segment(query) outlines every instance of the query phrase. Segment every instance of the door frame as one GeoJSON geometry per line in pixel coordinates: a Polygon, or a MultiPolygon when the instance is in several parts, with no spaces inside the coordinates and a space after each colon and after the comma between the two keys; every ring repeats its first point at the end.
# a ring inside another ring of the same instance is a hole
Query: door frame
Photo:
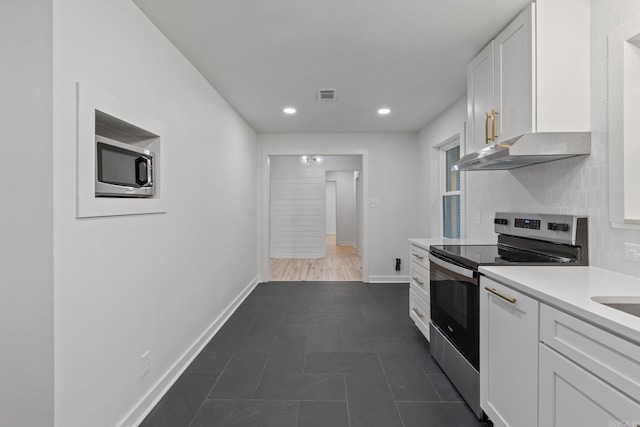
{"type": "MultiPolygon", "coordinates": [[[[369,190],[369,151],[362,149],[298,149],[294,150],[288,149],[262,149],[260,161],[261,174],[258,175],[262,182],[258,187],[260,200],[258,204],[260,239],[258,250],[259,263],[258,268],[259,273],[261,272],[262,282],[270,281],[270,272],[271,224],[270,157],[277,156],[305,155],[311,152],[316,155],[329,156],[335,156],[358,155],[362,156],[362,207],[368,206],[369,190]]],[[[362,212],[363,216],[362,227],[363,233],[360,251],[362,259],[362,281],[368,283],[370,279],[369,270],[369,233],[370,229],[369,210],[365,208],[362,212]]]]}

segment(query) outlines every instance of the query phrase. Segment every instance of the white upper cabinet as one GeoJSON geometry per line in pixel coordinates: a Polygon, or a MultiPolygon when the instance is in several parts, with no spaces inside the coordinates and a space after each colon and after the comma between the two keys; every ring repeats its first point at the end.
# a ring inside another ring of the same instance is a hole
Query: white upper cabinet
{"type": "Polygon", "coordinates": [[[468,136],[467,153],[531,132],[590,132],[590,36],[589,3],[583,0],[538,0],[525,9],[492,41],[469,63],[467,71],[468,85],[468,136]]]}
{"type": "Polygon", "coordinates": [[[535,131],[535,122],[533,114],[533,92],[534,80],[532,46],[533,29],[535,25],[533,21],[533,5],[528,7],[508,26],[495,38],[494,71],[494,104],[495,112],[492,116],[492,138],[496,141],[508,140],[517,136],[535,131]]]}
{"type": "Polygon", "coordinates": [[[489,113],[493,107],[494,81],[494,50],[494,44],[492,40],[469,64],[467,73],[468,95],[467,107],[468,119],[468,130],[469,134],[467,139],[466,150],[467,153],[476,151],[484,147],[488,140],[489,113]]]}

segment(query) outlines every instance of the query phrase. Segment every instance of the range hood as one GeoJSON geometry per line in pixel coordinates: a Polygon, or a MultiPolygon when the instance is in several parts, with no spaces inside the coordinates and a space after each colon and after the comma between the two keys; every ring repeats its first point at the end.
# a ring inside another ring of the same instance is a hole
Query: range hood
{"type": "Polygon", "coordinates": [[[506,170],[582,155],[590,155],[591,147],[591,132],[548,132],[546,133],[529,133],[466,155],[451,167],[455,171],[482,170],[506,170]]]}

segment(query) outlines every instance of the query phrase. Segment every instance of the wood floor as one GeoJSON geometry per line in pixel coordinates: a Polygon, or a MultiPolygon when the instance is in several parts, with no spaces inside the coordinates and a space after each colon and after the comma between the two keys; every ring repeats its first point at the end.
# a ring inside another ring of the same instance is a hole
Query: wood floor
{"type": "Polygon", "coordinates": [[[270,258],[270,281],[362,281],[362,260],[357,250],[350,245],[336,245],[336,234],[327,234],[326,241],[326,258],[270,258]]]}

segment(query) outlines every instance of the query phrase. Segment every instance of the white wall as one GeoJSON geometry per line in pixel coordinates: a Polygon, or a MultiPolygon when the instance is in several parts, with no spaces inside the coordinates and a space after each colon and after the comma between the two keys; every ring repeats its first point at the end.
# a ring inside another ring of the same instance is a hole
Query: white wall
{"type": "Polygon", "coordinates": [[[228,306],[258,279],[256,269],[256,156],[255,133],[150,22],[130,0],[93,1],[75,0],[54,0],[54,81],[54,204],[55,366],[55,417],[57,426],[95,426],[134,425],[145,409],[149,408],[217,327],[228,306]],[[161,153],[167,162],[162,172],[163,197],[167,197],[167,213],[76,220],[76,81],[150,116],[167,127],[161,153]],[[140,380],[140,356],[150,349],[150,373],[140,380]]]}
{"type": "Polygon", "coordinates": [[[363,237],[364,229],[364,206],[362,194],[363,194],[363,182],[362,173],[354,173],[355,184],[356,214],[356,242],[355,246],[361,256],[362,256],[362,247],[364,240],[364,235],[363,237]]]}
{"type": "Polygon", "coordinates": [[[337,190],[337,208],[336,231],[336,244],[341,245],[355,245],[355,215],[354,211],[355,205],[355,197],[353,175],[353,171],[335,171],[331,172],[327,172],[327,180],[335,181],[337,190]]]}
{"type": "Polygon", "coordinates": [[[326,225],[325,230],[326,234],[336,234],[336,203],[337,197],[336,186],[336,182],[332,181],[326,180],[326,203],[325,207],[326,215],[326,225]]]}
{"type": "Polygon", "coordinates": [[[418,177],[419,187],[418,191],[420,203],[419,208],[419,234],[415,237],[441,237],[441,223],[439,192],[439,151],[435,147],[449,140],[457,135],[461,134],[461,146],[464,142],[464,125],[466,121],[466,96],[464,96],[444,111],[419,132],[419,160],[418,177]]]}
{"type": "Polygon", "coordinates": [[[52,112],[52,9],[50,1],[40,0],[27,1],[9,0],[2,3],[0,15],[0,67],[2,74],[0,81],[0,127],[2,133],[0,147],[0,191],[2,198],[0,231],[0,347],[0,425],[16,427],[53,426],[54,395],[53,356],[53,257],[52,112]]]}
{"type": "MultiPolygon", "coordinates": [[[[418,221],[418,199],[417,195],[418,183],[415,174],[418,167],[418,155],[417,133],[378,133],[376,134],[258,134],[258,142],[264,152],[281,151],[321,154],[333,154],[340,153],[344,150],[368,150],[370,175],[369,180],[369,194],[364,194],[364,200],[377,199],[378,207],[371,207],[366,202],[363,209],[369,209],[369,229],[370,281],[408,281],[408,239],[418,235],[419,231],[416,225],[418,221]],[[395,272],[395,258],[402,258],[402,272],[395,272]]],[[[260,179],[259,188],[265,191],[264,184],[260,179]]]]}

